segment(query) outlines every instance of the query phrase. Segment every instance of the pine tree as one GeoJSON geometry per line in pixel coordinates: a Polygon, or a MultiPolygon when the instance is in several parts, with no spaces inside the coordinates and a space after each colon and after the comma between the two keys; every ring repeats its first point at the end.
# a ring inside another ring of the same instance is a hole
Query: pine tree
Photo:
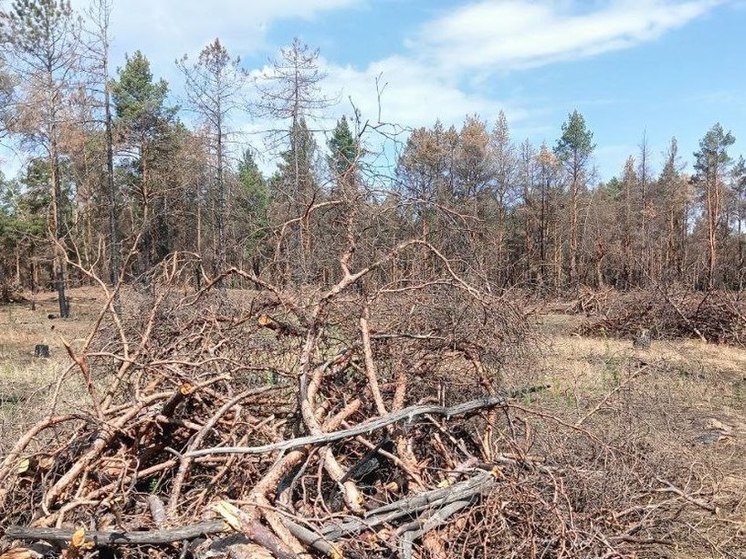
{"type": "Polygon", "coordinates": [[[172,149],[174,119],[177,109],[167,106],[168,85],[165,80],[154,81],[149,61],[139,50],[127,57],[125,67],[118,70],[118,80],[112,84],[112,100],[114,104],[116,118],[115,125],[119,139],[130,162],[129,176],[138,199],[137,203],[142,232],[142,272],[148,271],[157,252],[155,243],[159,240],[156,234],[159,219],[163,223],[164,215],[156,215],[157,184],[153,176],[157,168],[166,164],[166,153],[172,149]]]}
{"type": "Polygon", "coordinates": [[[259,83],[259,98],[255,105],[255,109],[259,116],[288,121],[289,127],[271,132],[272,148],[282,146],[286,149],[281,155],[280,169],[272,182],[274,188],[279,190],[280,195],[276,200],[283,198],[287,201],[285,219],[295,219],[300,220],[289,229],[290,236],[289,243],[293,261],[286,260],[285,271],[286,277],[292,268],[292,281],[297,285],[308,279],[310,272],[308,260],[312,243],[308,207],[317,197],[318,184],[314,176],[313,163],[316,146],[307,123],[319,111],[330,105],[331,100],[321,95],[319,85],[325,76],[318,66],[319,51],[311,48],[296,38],[290,46],[282,49],[279,57],[273,61],[271,69],[259,83]]]}
{"type": "Polygon", "coordinates": [[[238,165],[238,191],[236,197],[236,208],[237,212],[233,219],[234,223],[240,223],[238,238],[243,254],[247,255],[251,261],[253,268],[257,274],[262,246],[268,235],[269,222],[268,211],[271,202],[267,182],[261,172],[255,160],[251,149],[246,149],[238,165]]]}
{"type": "Polygon", "coordinates": [[[576,288],[579,284],[578,269],[579,223],[578,208],[580,192],[586,185],[589,161],[596,146],[593,142],[593,133],[587,128],[584,117],[576,110],[569,115],[568,119],[562,126],[562,135],[555,148],[555,153],[564,166],[570,181],[570,258],[569,281],[576,288]]]}
{"type": "Polygon", "coordinates": [[[202,49],[196,62],[191,64],[186,55],[176,62],[185,77],[187,97],[190,106],[202,118],[209,132],[215,163],[214,174],[213,215],[216,232],[215,246],[216,250],[213,262],[213,271],[216,275],[226,267],[226,254],[227,246],[225,217],[227,212],[228,198],[228,190],[225,183],[226,151],[226,142],[230,134],[230,121],[232,114],[241,106],[242,93],[248,74],[240,67],[240,58],[231,58],[227,50],[221,43],[219,39],[202,49]]]}
{"type": "Polygon", "coordinates": [[[347,118],[344,116],[338,120],[328,144],[330,154],[327,159],[329,168],[332,174],[332,178],[339,187],[344,183],[354,184],[356,172],[359,167],[359,159],[361,155],[359,143],[351,131],[347,118]]]}
{"type": "Polygon", "coordinates": [[[296,129],[291,135],[291,143],[289,149],[281,153],[277,171],[269,182],[272,199],[283,208],[281,220],[292,223],[288,230],[288,254],[285,261],[285,275],[297,286],[308,280],[313,273],[310,258],[312,247],[312,237],[308,210],[317,198],[319,193],[319,186],[315,167],[317,147],[316,142],[303,117],[296,123],[296,129]]]}
{"type": "Polygon", "coordinates": [[[726,132],[718,122],[704,135],[699,144],[700,150],[694,154],[695,158],[696,181],[701,190],[704,203],[704,218],[706,222],[708,250],[707,271],[707,289],[714,289],[718,252],[718,236],[722,227],[722,223],[724,204],[724,182],[728,169],[732,162],[727,150],[735,142],[735,138],[730,132],[726,132]]]}
{"type": "Polygon", "coordinates": [[[734,219],[736,223],[737,243],[737,268],[738,272],[737,287],[739,291],[743,289],[746,281],[746,240],[744,232],[744,225],[746,221],[746,159],[741,155],[733,167],[732,174],[732,189],[734,196],[734,202],[735,208],[734,215],[734,219]]]}

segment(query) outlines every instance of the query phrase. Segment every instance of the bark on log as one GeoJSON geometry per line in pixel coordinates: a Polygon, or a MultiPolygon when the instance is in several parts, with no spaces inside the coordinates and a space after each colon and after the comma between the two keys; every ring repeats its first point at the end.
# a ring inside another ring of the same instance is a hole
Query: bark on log
{"type": "Polygon", "coordinates": [[[305,334],[304,330],[292,324],[278,320],[263,313],[258,319],[258,325],[275,331],[282,335],[290,335],[298,337],[303,337],[305,334]]]}
{"type": "Polygon", "coordinates": [[[171,398],[166,402],[164,404],[160,415],[170,419],[174,414],[179,405],[195,392],[196,388],[190,383],[183,383],[175,392],[171,398]]]}
{"type": "MultiPolygon", "coordinates": [[[[131,532],[111,531],[92,531],[85,534],[86,541],[91,541],[98,546],[105,545],[155,545],[171,543],[194,539],[203,536],[221,533],[231,530],[230,526],[221,520],[213,520],[187,526],[170,529],[160,530],[131,532]]],[[[73,529],[32,528],[17,526],[10,526],[6,531],[5,535],[7,538],[31,541],[36,540],[65,543],[70,541],[75,531],[73,529]]]]}
{"type": "Polygon", "coordinates": [[[167,515],[163,501],[156,495],[150,495],[146,500],[148,504],[151,515],[155,524],[159,529],[163,527],[167,519],[167,515]]]}
{"type": "MultiPolygon", "coordinates": [[[[287,517],[282,517],[282,522],[289,531],[303,543],[330,557],[339,557],[339,551],[333,542],[347,536],[353,536],[404,517],[421,516],[418,520],[411,521],[400,528],[405,545],[444,523],[455,513],[469,505],[475,497],[491,489],[497,481],[491,472],[482,471],[469,479],[453,485],[425,492],[391,503],[368,512],[364,518],[349,517],[343,521],[325,526],[317,532],[304,527],[287,517]]],[[[110,545],[162,545],[232,531],[231,525],[222,520],[214,520],[172,529],[134,532],[100,531],[86,533],[85,538],[97,546],[110,545]]],[[[297,557],[273,533],[254,520],[241,523],[240,529],[249,539],[270,550],[278,557],[286,558],[297,557]]],[[[7,529],[5,536],[12,539],[66,543],[71,540],[74,530],[68,529],[32,528],[12,526],[7,529]]]]}
{"type": "Polygon", "coordinates": [[[330,542],[322,535],[308,529],[294,522],[290,519],[286,517],[282,517],[282,522],[291,533],[300,541],[308,546],[313,548],[329,557],[338,558],[343,556],[340,550],[330,542]]]}
{"type": "Polygon", "coordinates": [[[391,503],[368,512],[364,518],[348,517],[345,521],[323,527],[321,532],[328,541],[335,541],[346,536],[355,535],[406,516],[410,516],[423,510],[444,507],[452,503],[460,501],[466,501],[492,488],[496,482],[496,478],[489,472],[482,472],[468,480],[446,487],[425,492],[391,503]]]}

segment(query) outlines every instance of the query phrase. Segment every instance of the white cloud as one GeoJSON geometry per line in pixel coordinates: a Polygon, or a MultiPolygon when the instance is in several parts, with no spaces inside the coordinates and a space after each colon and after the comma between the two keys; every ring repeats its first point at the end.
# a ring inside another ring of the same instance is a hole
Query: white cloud
{"type": "Polygon", "coordinates": [[[527,110],[525,102],[515,99],[499,99],[484,78],[502,71],[543,65],[558,61],[586,57],[634,46],[654,39],[697,18],[719,4],[722,0],[601,0],[590,2],[575,0],[482,0],[451,10],[423,24],[406,43],[404,53],[372,62],[361,69],[331,64],[327,66],[329,91],[341,91],[345,101],[349,95],[365,117],[377,118],[378,101],[375,83],[377,77],[387,85],[381,99],[382,120],[414,126],[431,125],[436,117],[448,124],[459,124],[467,114],[476,113],[492,121],[501,109],[505,111],[512,125],[523,133],[537,129],[537,119],[544,117],[542,109],[527,110]]]}
{"type": "Polygon", "coordinates": [[[414,126],[430,125],[436,117],[448,124],[461,122],[466,114],[477,113],[491,121],[501,109],[505,111],[511,123],[528,130],[537,125],[530,120],[541,115],[541,109],[529,111],[520,100],[500,99],[483,78],[505,70],[537,66],[563,60],[585,57],[630,47],[652,40],[706,13],[723,0],[601,0],[590,2],[575,0],[481,0],[443,13],[422,25],[407,42],[404,53],[371,62],[361,68],[328,64],[327,91],[341,91],[344,101],[350,96],[366,117],[376,118],[378,113],[378,101],[375,84],[376,78],[387,85],[381,99],[382,120],[414,126]]]}
{"type": "Polygon", "coordinates": [[[360,71],[350,66],[327,65],[325,69],[328,75],[325,85],[326,91],[342,94],[342,111],[350,109],[349,98],[367,119],[377,122],[379,111],[379,97],[375,82],[378,77],[380,94],[380,115],[382,121],[405,124],[411,127],[432,125],[437,117],[447,124],[462,122],[467,114],[477,113],[488,119],[494,119],[500,110],[504,110],[511,120],[519,120],[525,116],[525,112],[517,107],[508,107],[504,101],[475,92],[467,92],[457,84],[411,58],[394,56],[372,63],[360,71]]]}
{"type": "MultiPolygon", "coordinates": [[[[429,125],[436,116],[447,123],[458,122],[467,114],[476,112],[491,120],[502,108],[513,122],[526,117],[526,111],[500,100],[484,79],[497,71],[537,65],[624,48],[652,39],[699,16],[724,0],[500,0],[477,0],[443,12],[433,19],[422,23],[405,45],[392,45],[392,54],[376,61],[359,61],[356,66],[325,62],[329,77],[325,86],[328,92],[342,92],[343,110],[349,110],[348,95],[367,116],[378,117],[378,103],[375,82],[378,75],[387,86],[382,98],[382,119],[412,126],[429,125]]],[[[220,6],[201,0],[115,0],[113,19],[119,54],[139,48],[152,60],[155,75],[166,77],[177,88],[181,80],[172,61],[185,52],[193,54],[217,35],[233,54],[246,54],[266,50],[265,35],[274,22],[290,18],[313,18],[327,11],[375,4],[362,0],[221,0],[220,6]]],[[[121,64],[121,57],[113,66],[121,64]]]]}
{"type": "Polygon", "coordinates": [[[556,61],[579,58],[631,47],[654,39],[697,18],[722,2],[721,0],[606,0],[599,2],[536,0],[484,0],[458,8],[426,23],[408,44],[414,55],[447,71],[470,70],[496,70],[538,66],[556,61]]]}

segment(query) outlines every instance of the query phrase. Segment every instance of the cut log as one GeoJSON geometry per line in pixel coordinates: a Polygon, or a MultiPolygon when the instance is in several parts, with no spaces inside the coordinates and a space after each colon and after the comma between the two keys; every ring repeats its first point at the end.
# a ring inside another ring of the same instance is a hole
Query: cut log
{"type": "MultiPolygon", "coordinates": [[[[96,546],[113,545],[155,545],[179,542],[213,534],[216,534],[232,530],[223,520],[213,520],[177,528],[161,530],[129,532],[113,531],[92,531],[85,534],[86,541],[92,541],[96,546]]],[[[17,526],[11,526],[5,531],[6,538],[30,541],[41,540],[51,542],[65,543],[71,540],[76,530],[69,529],[33,528],[17,526]]]]}

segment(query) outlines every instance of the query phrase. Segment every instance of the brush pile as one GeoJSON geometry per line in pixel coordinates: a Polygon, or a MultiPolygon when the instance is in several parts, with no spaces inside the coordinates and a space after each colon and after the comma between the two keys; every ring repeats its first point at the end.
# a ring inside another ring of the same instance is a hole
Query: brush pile
{"type": "Polygon", "coordinates": [[[20,286],[12,282],[7,278],[0,278],[0,304],[23,303],[27,300],[22,296],[20,286]]]}
{"type": "Polygon", "coordinates": [[[660,289],[634,291],[605,296],[602,303],[577,332],[582,335],[607,335],[615,337],[630,338],[644,328],[649,329],[656,339],[694,338],[713,343],[743,346],[746,342],[746,301],[742,300],[739,294],[731,292],[698,292],[684,291],[666,292],[660,289]]]}
{"type": "Polygon", "coordinates": [[[506,373],[529,354],[531,336],[524,312],[508,300],[476,291],[454,276],[407,289],[366,291],[364,273],[346,274],[337,284],[323,291],[284,291],[251,274],[235,270],[225,274],[245,277],[257,289],[237,294],[220,289],[217,282],[194,294],[179,294],[190,265],[176,256],[153,281],[148,295],[128,296],[117,314],[112,292],[92,335],[82,348],[68,349],[73,365],[60,377],[51,414],[30,429],[0,462],[0,557],[19,559],[62,553],[67,557],[434,557],[630,557],[642,550],[674,549],[675,523],[689,508],[711,514],[711,504],[638,469],[645,457],[642,448],[615,448],[585,429],[600,404],[573,425],[528,407],[547,387],[540,385],[507,387],[506,373]],[[56,397],[74,374],[84,380],[86,403],[68,409],[56,397]],[[608,482],[624,484],[624,496],[609,491],[608,482]]]}

